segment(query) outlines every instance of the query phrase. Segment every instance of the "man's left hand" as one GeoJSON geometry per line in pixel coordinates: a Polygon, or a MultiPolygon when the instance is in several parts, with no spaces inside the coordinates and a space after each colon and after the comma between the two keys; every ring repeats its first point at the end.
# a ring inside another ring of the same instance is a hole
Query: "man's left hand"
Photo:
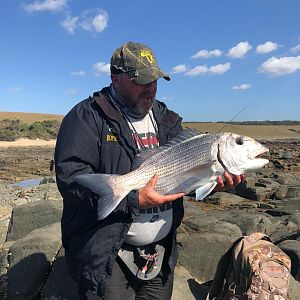
{"type": "Polygon", "coordinates": [[[224,172],[223,177],[224,175],[224,179],[222,176],[218,176],[217,181],[217,185],[214,190],[214,192],[221,192],[226,191],[231,189],[235,189],[233,188],[240,183],[245,181],[245,175],[234,175],[227,173],[229,172],[224,172]]]}

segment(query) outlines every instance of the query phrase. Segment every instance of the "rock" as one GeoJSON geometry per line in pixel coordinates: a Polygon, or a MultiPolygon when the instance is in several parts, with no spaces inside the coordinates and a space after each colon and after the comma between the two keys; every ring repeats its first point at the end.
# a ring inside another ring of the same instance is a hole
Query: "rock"
{"type": "Polygon", "coordinates": [[[204,284],[202,284],[194,277],[182,266],[178,264],[176,268],[175,267],[174,283],[174,287],[172,296],[171,300],[192,300],[199,299],[197,300],[206,299],[207,294],[209,290],[209,286],[204,284]]]}
{"type": "Polygon", "coordinates": [[[9,226],[9,220],[1,220],[0,223],[0,252],[2,247],[2,246],[6,240],[8,228],[9,226]]]}
{"type": "Polygon", "coordinates": [[[238,226],[235,224],[223,221],[217,221],[219,220],[215,217],[208,216],[208,217],[201,219],[197,218],[193,219],[186,220],[188,221],[183,220],[183,224],[185,224],[187,232],[191,234],[195,233],[199,234],[200,233],[218,233],[226,235],[230,235],[232,237],[239,238],[242,234],[242,233],[238,226]]]}
{"type": "Polygon", "coordinates": [[[7,241],[13,240],[17,240],[23,237],[28,233],[33,230],[53,223],[59,222],[61,218],[62,208],[62,202],[58,201],[38,201],[19,206],[13,209],[12,217],[9,230],[7,237],[7,241]]]}
{"type": "Polygon", "coordinates": [[[294,198],[288,198],[281,202],[279,206],[279,203],[274,209],[270,210],[266,210],[265,213],[266,213],[273,216],[292,215],[298,212],[300,212],[300,197],[296,197],[294,198]]]}
{"type": "Polygon", "coordinates": [[[43,184],[56,183],[56,178],[53,176],[46,176],[48,177],[43,177],[43,178],[40,183],[41,186],[43,184]]]}
{"type": "MultiPolygon", "coordinates": [[[[300,195],[300,187],[288,187],[286,195],[286,198],[293,198],[298,197],[299,199],[300,195]]],[[[300,203],[299,205],[299,210],[300,208],[300,203]]]]}
{"type": "Polygon", "coordinates": [[[300,186],[300,181],[298,176],[296,176],[293,174],[281,173],[283,174],[277,175],[279,174],[274,174],[273,177],[274,181],[278,182],[280,185],[293,186],[300,186]]]}
{"type": "Polygon", "coordinates": [[[273,160],[272,162],[275,169],[282,170],[284,170],[284,165],[282,164],[277,160],[273,160]]]}
{"type": "Polygon", "coordinates": [[[7,269],[9,266],[9,248],[13,245],[14,241],[10,242],[8,242],[3,245],[0,251],[0,299],[6,299],[7,295],[7,269]]]}
{"type": "Polygon", "coordinates": [[[187,219],[191,217],[196,218],[202,218],[206,217],[206,212],[202,210],[196,205],[197,203],[195,200],[189,197],[184,197],[184,202],[183,200],[184,208],[184,218],[187,219]]]}
{"type": "Polygon", "coordinates": [[[53,265],[47,281],[41,292],[40,300],[64,299],[77,300],[77,283],[70,277],[65,259],[64,253],[64,249],[62,247],[59,252],[53,265]]]}
{"type": "Polygon", "coordinates": [[[281,157],[281,158],[286,159],[292,159],[293,157],[292,153],[290,152],[284,152],[281,157]]]}
{"type": "Polygon", "coordinates": [[[10,248],[9,267],[7,273],[7,293],[8,299],[20,300],[33,298],[38,294],[45,283],[51,265],[57,253],[61,246],[60,222],[54,224],[37,229],[31,232],[23,238],[15,242],[10,248]]]}
{"type": "Polygon", "coordinates": [[[269,234],[275,230],[273,225],[270,219],[266,214],[248,210],[244,211],[235,209],[236,210],[217,212],[207,212],[208,215],[212,215],[217,216],[219,220],[221,220],[235,224],[239,227],[243,235],[248,235],[252,233],[257,231],[269,234]]]}
{"type": "Polygon", "coordinates": [[[196,277],[202,282],[206,282],[213,279],[216,269],[217,264],[219,259],[225,252],[233,242],[236,239],[229,236],[217,233],[204,233],[202,234],[195,234],[185,238],[180,242],[181,247],[179,253],[179,263],[187,269],[192,275],[196,277]]]}
{"type": "Polygon", "coordinates": [[[288,191],[288,187],[283,185],[278,188],[278,189],[275,193],[275,198],[277,199],[281,199],[279,200],[285,199],[288,191]]]}
{"type": "Polygon", "coordinates": [[[277,228],[273,232],[269,233],[270,238],[276,243],[287,239],[292,238],[293,235],[298,232],[298,224],[294,222],[292,220],[290,215],[286,215],[284,216],[283,216],[271,219],[271,220],[274,225],[274,229],[277,228]]]}
{"type": "Polygon", "coordinates": [[[300,283],[291,276],[289,290],[289,300],[300,300],[300,292],[299,294],[300,288],[300,283]]]}
{"type": "Polygon", "coordinates": [[[291,259],[291,273],[294,278],[299,281],[300,281],[300,241],[294,240],[287,240],[278,244],[278,245],[291,259]]]}
{"type": "Polygon", "coordinates": [[[231,193],[223,192],[216,192],[211,195],[207,197],[206,197],[204,201],[207,202],[220,205],[223,206],[229,206],[239,204],[245,201],[245,199],[237,195],[231,193]]]}
{"type": "Polygon", "coordinates": [[[249,199],[254,200],[260,201],[272,198],[273,194],[276,192],[278,187],[276,185],[272,185],[268,186],[266,184],[262,184],[256,183],[257,184],[252,187],[248,187],[243,185],[238,185],[235,190],[235,194],[240,196],[241,197],[249,199]],[[259,185],[261,186],[256,186],[259,185]]]}

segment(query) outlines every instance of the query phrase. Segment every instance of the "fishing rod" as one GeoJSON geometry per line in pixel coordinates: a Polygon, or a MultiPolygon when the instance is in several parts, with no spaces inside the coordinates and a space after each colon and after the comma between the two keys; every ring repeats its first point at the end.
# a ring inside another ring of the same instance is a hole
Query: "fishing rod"
{"type": "Polygon", "coordinates": [[[219,133],[228,125],[238,116],[248,107],[246,106],[242,108],[234,117],[221,128],[218,132],[219,133]]]}

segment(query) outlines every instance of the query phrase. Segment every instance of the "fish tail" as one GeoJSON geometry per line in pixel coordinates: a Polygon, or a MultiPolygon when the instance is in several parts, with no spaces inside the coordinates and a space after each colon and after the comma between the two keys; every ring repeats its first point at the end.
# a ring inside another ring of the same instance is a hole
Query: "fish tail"
{"type": "Polygon", "coordinates": [[[117,175],[95,174],[83,174],[75,177],[75,181],[84,187],[90,190],[98,196],[97,203],[97,214],[98,220],[101,220],[108,216],[118,205],[122,200],[131,190],[126,184],[123,184],[124,180],[122,180],[123,175],[117,175]]]}

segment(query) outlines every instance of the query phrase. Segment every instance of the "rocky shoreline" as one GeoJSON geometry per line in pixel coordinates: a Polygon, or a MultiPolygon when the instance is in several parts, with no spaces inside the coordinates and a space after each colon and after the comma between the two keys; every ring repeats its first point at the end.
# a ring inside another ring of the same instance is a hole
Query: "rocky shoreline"
{"type": "MultiPolygon", "coordinates": [[[[180,249],[179,262],[195,279],[188,283],[194,299],[203,299],[214,274],[218,260],[232,242],[242,235],[247,235],[255,231],[260,231],[269,235],[275,243],[291,257],[293,278],[291,286],[290,299],[300,299],[300,140],[272,140],[263,142],[270,150],[269,158],[270,162],[264,169],[247,175],[247,183],[239,185],[235,190],[228,193],[214,193],[201,202],[195,202],[192,195],[185,197],[185,217],[178,231],[178,241],[180,249]]],[[[0,299],[72,299],[76,300],[76,289],[72,280],[68,275],[64,258],[64,254],[60,239],[60,218],[62,210],[62,202],[49,167],[53,150],[38,149],[35,155],[32,150],[27,150],[21,154],[21,148],[17,156],[21,159],[13,164],[13,158],[1,158],[0,191],[0,299]],[[46,177],[42,184],[32,187],[17,187],[10,185],[19,177],[12,172],[22,169],[24,174],[19,178],[28,178],[39,177],[46,177]],[[30,168],[25,168],[24,161],[31,155],[35,161],[31,161],[30,168]]]]}

